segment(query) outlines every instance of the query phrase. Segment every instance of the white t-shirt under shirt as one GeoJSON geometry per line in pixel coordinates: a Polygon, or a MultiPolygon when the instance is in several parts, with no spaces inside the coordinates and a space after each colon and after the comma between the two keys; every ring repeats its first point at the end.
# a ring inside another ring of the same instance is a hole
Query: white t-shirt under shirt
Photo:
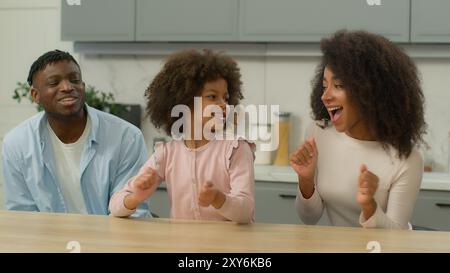
{"type": "Polygon", "coordinates": [[[296,206],[299,216],[305,224],[316,224],[325,209],[333,226],[358,226],[380,228],[405,229],[411,228],[409,223],[422,179],[423,163],[422,157],[417,149],[413,149],[409,157],[399,159],[396,152],[392,147],[387,150],[383,149],[380,143],[375,141],[363,141],[352,138],[343,133],[339,133],[332,125],[324,129],[314,124],[308,128],[307,137],[314,137],[318,151],[318,161],[315,180],[316,186],[313,195],[308,199],[304,199],[300,191],[297,193],[296,206]],[[365,220],[361,212],[361,208],[356,199],[358,178],[361,164],[366,164],[367,169],[379,177],[379,183],[375,198],[377,205],[376,213],[370,218],[365,220]]]}
{"type": "Polygon", "coordinates": [[[59,188],[63,196],[68,213],[88,214],[81,188],[80,177],[81,179],[80,169],[82,153],[84,149],[87,137],[91,129],[91,122],[88,116],[85,128],[81,136],[76,142],[68,144],[63,143],[56,135],[47,121],[47,124],[50,134],[56,165],[56,177],[59,184],[59,188]]]}

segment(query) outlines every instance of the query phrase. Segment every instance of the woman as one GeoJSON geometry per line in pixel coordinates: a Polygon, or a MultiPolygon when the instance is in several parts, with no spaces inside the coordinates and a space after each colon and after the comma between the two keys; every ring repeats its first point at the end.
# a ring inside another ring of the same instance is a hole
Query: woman
{"type": "Polygon", "coordinates": [[[300,217],[307,224],[316,224],[325,208],[333,226],[359,226],[370,228],[412,229],[409,222],[422,178],[423,162],[420,154],[415,146],[423,142],[422,136],[425,132],[424,112],[423,108],[424,100],[416,67],[412,60],[394,44],[381,36],[362,31],[355,32],[339,31],[330,38],[321,40],[322,59],[313,82],[313,90],[311,96],[311,104],[314,118],[317,122],[308,128],[306,141],[290,156],[291,166],[299,176],[299,191],[296,201],[296,207],[300,217]]]}

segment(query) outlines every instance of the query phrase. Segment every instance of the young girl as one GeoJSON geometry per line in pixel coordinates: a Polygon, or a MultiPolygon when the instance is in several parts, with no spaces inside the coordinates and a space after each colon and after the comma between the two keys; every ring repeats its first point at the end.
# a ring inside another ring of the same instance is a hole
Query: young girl
{"type": "Polygon", "coordinates": [[[299,178],[299,190],[296,201],[297,212],[305,224],[316,224],[325,209],[332,224],[339,226],[361,226],[367,228],[411,229],[410,220],[422,178],[423,163],[422,158],[416,146],[423,143],[422,137],[426,127],[423,108],[424,100],[415,63],[398,46],[381,36],[362,31],[356,32],[339,31],[330,38],[322,40],[321,45],[323,56],[314,79],[311,102],[314,118],[321,121],[325,120],[325,124],[315,124],[310,127],[307,134],[308,139],[291,155],[291,164],[299,178]]]}
{"type": "Polygon", "coordinates": [[[131,215],[139,204],[151,196],[162,181],[166,181],[169,198],[172,218],[233,221],[241,223],[249,223],[254,221],[254,145],[237,136],[230,140],[221,140],[217,137],[210,138],[202,131],[214,120],[216,125],[211,126],[212,135],[218,136],[223,133],[224,122],[227,118],[226,113],[227,105],[237,105],[242,96],[241,89],[240,72],[236,63],[231,57],[207,50],[200,52],[191,49],[171,55],[164,66],[146,90],[147,112],[156,128],[163,128],[166,133],[175,139],[169,142],[156,144],[154,153],[134,178],[130,179],[122,190],[113,195],[110,202],[110,211],[115,216],[122,217],[131,215]],[[174,106],[186,105],[192,114],[187,116],[183,116],[185,123],[177,128],[179,117],[172,117],[174,106]],[[221,109],[224,114],[204,117],[203,110],[212,106],[221,109]],[[198,97],[201,102],[201,114],[194,104],[194,97],[198,97]],[[195,127],[199,123],[201,127],[200,138],[195,127]],[[174,135],[170,133],[179,131],[180,135],[174,135]]]}

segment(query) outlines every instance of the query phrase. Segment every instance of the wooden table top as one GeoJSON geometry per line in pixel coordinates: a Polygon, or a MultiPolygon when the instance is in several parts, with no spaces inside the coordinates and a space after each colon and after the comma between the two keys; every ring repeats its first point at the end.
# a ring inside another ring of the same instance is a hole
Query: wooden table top
{"type": "Polygon", "coordinates": [[[229,222],[201,221],[162,219],[139,219],[117,218],[110,216],[100,216],[30,212],[0,211],[0,252],[70,252],[66,247],[72,241],[79,245],[81,252],[240,252],[369,252],[368,245],[378,245],[381,252],[450,252],[450,232],[422,231],[408,231],[318,226],[257,223],[244,225],[229,222]]]}

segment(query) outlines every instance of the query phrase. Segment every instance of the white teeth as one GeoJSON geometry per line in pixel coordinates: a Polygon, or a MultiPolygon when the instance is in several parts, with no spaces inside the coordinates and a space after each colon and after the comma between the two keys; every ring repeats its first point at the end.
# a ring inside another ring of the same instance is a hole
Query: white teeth
{"type": "Polygon", "coordinates": [[[76,99],[71,97],[69,98],[65,98],[61,100],[63,101],[71,101],[76,99]]]}
{"type": "Polygon", "coordinates": [[[335,106],[337,107],[332,107],[326,108],[329,110],[327,111],[332,111],[337,110],[343,108],[339,106],[335,106]]]}

